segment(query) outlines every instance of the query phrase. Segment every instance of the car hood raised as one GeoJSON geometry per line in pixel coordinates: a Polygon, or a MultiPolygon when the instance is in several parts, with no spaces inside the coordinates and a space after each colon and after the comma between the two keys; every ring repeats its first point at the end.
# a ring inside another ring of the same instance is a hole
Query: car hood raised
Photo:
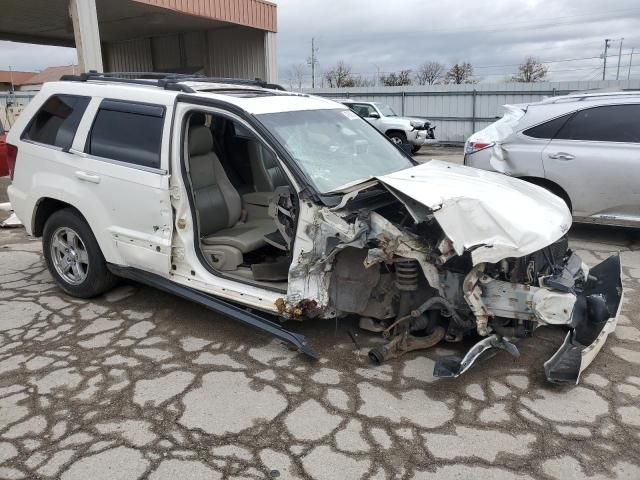
{"type": "Polygon", "coordinates": [[[451,241],[458,255],[470,249],[474,265],[483,262],[495,263],[505,258],[524,256],[546,247],[564,235],[571,227],[571,214],[563,200],[544,189],[526,182],[503,175],[436,160],[376,178],[406,206],[416,221],[423,221],[432,214],[451,241]]]}

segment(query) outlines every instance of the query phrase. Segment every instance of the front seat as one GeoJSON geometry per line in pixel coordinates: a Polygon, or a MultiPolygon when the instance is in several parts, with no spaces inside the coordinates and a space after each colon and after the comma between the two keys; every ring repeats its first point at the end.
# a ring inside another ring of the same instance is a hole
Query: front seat
{"type": "Polygon", "coordinates": [[[210,129],[204,125],[191,125],[189,131],[188,146],[190,175],[194,193],[195,203],[199,221],[201,241],[206,245],[222,245],[234,247],[243,253],[248,253],[266,245],[264,236],[277,230],[272,218],[247,218],[246,222],[241,222],[242,204],[240,196],[229,180],[217,156],[213,151],[213,139],[210,129]]]}
{"type": "Polygon", "coordinates": [[[251,140],[248,144],[248,150],[250,161],[254,187],[257,192],[273,192],[277,187],[284,186],[288,184],[287,178],[272,152],[263,147],[258,140],[251,140]]]}

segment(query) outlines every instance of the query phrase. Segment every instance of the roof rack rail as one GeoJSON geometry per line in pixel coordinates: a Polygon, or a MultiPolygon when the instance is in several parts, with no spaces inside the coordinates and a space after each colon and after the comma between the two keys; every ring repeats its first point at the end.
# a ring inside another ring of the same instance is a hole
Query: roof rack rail
{"type": "Polygon", "coordinates": [[[155,86],[169,90],[181,91],[187,93],[196,93],[197,91],[189,86],[179,82],[196,82],[219,83],[243,86],[250,86],[285,91],[283,87],[277,84],[268,83],[258,78],[254,80],[218,77],[208,77],[201,75],[154,72],[113,72],[101,73],[94,71],[78,75],[65,75],[61,77],[61,81],[76,81],[85,82],[91,80],[96,80],[106,82],[125,83],[149,86],[155,86]]]}

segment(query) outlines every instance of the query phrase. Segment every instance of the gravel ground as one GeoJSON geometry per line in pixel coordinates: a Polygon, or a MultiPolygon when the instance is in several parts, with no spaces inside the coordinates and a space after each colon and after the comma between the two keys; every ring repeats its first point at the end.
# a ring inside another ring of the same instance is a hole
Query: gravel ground
{"type": "Polygon", "coordinates": [[[184,479],[414,479],[640,479],[640,302],[635,295],[640,277],[640,233],[629,230],[577,227],[571,231],[571,244],[591,266],[618,250],[622,252],[626,297],[618,327],[578,386],[548,384],[541,365],[559,347],[563,336],[560,330],[545,328],[518,344],[522,356],[516,359],[503,352],[481,362],[457,380],[437,380],[431,374],[436,357],[460,352],[466,345],[445,345],[430,351],[413,353],[377,368],[367,361],[367,349],[381,340],[357,330],[354,324],[317,321],[287,326],[306,335],[323,357],[314,363],[272,339],[187,302],[149,287],[126,283],[101,298],[85,301],[68,297],[55,287],[42,262],[40,241],[27,238],[22,229],[0,230],[0,478],[83,480],[184,479]]]}

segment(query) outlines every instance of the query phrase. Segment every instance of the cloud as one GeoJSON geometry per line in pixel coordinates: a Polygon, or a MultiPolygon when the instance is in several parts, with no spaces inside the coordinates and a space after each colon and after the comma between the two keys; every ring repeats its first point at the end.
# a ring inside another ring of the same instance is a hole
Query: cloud
{"type": "MultiPolygon", "coordinates": [[[[577,80],[601,78],[602,60],[598,58],[602,52],[605,38],[617,39],[625,37],[621,73],[626,78],[630,46],[638,47],[637,65],[632,72],[636,78],[640,78],[640,6],[636,0],[608,0],[604,9],[601,0],[449,0],[445,2],[431,2],[423,0],[346,0],[328,2],[324,0],[278,0],[278,46],[280,82],[286,84],[291,76],[291,67],[296,64],[305,64],[311,49],[311,37],[316,37],[321,73],[341,59],[349,63],[355,73],[372,78],[378,73],[417,68],[422,62],[434,60],[448,65],[456,61],[468,61],[474,65],[476,75],[485,81],[499,81],[516,72],[518,64],[531,55],[543,61],[581,59],[564,62],[548,63],[551,80],[577,80]]],[[[76,63],[75,49],[4,42],[0,42],[0,69],[40,70],[49,66],[76,63]]],[[[615,78],[617,63],[618,44],[616,39],[609,51],[608,78],[615,78]]],[[[310,69],[305,67],[305,83],[310,84],[310,69]]]]}
{"type": "MultiPolygon", "coordinates": [[[[517,66],[529,54],[544,61],[596,57],[602,53],[605,38],[625,37],[624,47],[640,46],[640,33],[637,28],[640,17],[640,5],[634,0],[610,0],[604,10],[599,0],[540,0],[517,1],[509,0],[460,0],[436,3],[414,0],[375,2],[360,0],[342,0],[339,4],[320,0],[279,0],[278,4],[279,16],[279,55],[280,81],[286,84],[292,64],[304,63],[310,52],[311,36],[315,37],[322,71],[341,59],[349,63],[355,72],[373,78],[378,70],[386,72],[409,68],[414,69],[423,61],[434,60],[447,64],[457,61],[470,61],[476,68],[475,73],[486,80],[500,80],[516,72],[517,66]]],[[[554,80],[600,78],[602,62],[598,57],[588,60],[549,63],[550,78],[554,80]]],[[[609,58],[609,75],[615,75],[616,58],[609,58]]],[[[625,47],[622,65],[628,65],[629,55],[625,47]]],[[[617,55],[617,43],[613,42],[609,55],[617,55]]],[[[640,57],[634,74],[640,77],[640,57]]]]}

